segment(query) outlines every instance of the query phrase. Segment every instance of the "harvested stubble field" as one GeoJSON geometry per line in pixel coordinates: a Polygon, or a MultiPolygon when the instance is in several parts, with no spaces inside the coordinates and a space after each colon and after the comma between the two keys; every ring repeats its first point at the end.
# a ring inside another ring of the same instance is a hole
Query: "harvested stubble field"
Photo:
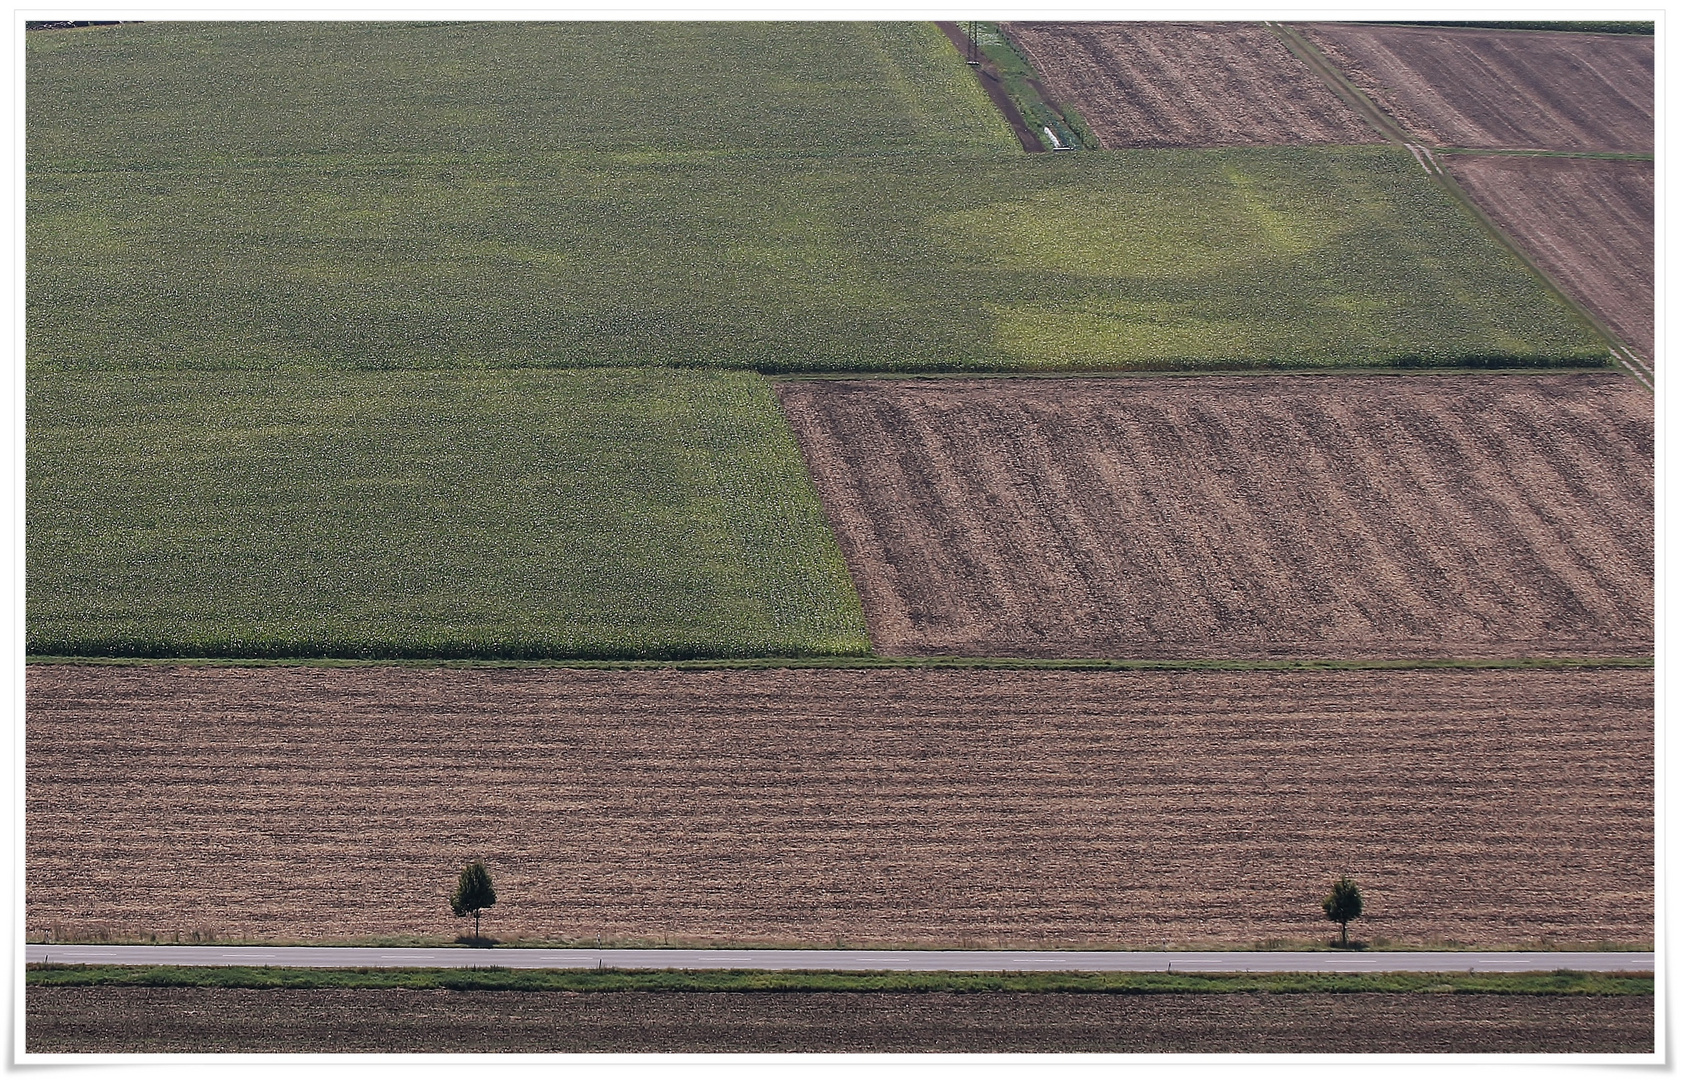
{"type": "Polygon", "coordinates": [[[1054,98],[1076,107],[1103,147],[1212,146],[1344,144],[1382,142],[1382,136],[1341,100],[1266,27],[1248,23],[1080,23],[1004,23],[1012,40],[1028,54],[1054,98]]]}
{"type": "Polygon", "coordinates": [[[29,987],[26,996],[25,1048],[31,1053],[334,1052],[940,1052],[1651,1053],[1654,1040],[1654,1005],[1651,997],[1498,997],[1427,994],[1151,995],[890,993],[886,994],[563,993],[29,987]]]}
{"type": "Polygon", "coordinates": [[[445,902],[463,860],[485,858],[499,889],[484,930],[499,939],[730,942],[1126,945],[1330,938],[1319,904],[1327,880],[1346,868],[1363,884],[1368,908],[1354,935],[1412,943],[1645,942],[1653,937],[1653,690],[1650,670],[1446,670],[1177,673],[947,670],[589,671],[554,669],[34,667],[28,669],[27,924],[32,939],[203,932],[244,939],[449,938],[463,930],[445,902]]]}
{"type": "Polygon", "coordinates": [[[1599,152],[1652,153],[1654,148],[1654,38],[1650,36],[1459,28],[1317,23],[1304,28],[1313,42],[1359,87],[1416,137],[1435,144],[1467,147],[1599,152]]]}
{"type": "Polygon", "coordinates": [[[1651,396],[1623,375],[1580,374],[1539,376],[1243,377],[1002,380],[789,381],[777,384],[862,597],[874,645],[882,653],[1142,658],[1649,655],[1653,647],[1653,416],[1651,396]]]}
{"type": "Polygon", "coordinates": [[[34,373],[28,380],[28,636],[35,654],[190,656],[749,656],[867,652],[863,612],[802,461],[764,378],[747,372],[520,371],[34,373]]]}
{"type": "Polygon", "coordinates": [[[1575,299],[1594,312],[1619,337],[1649,360],[1654,356],[1655,285],[1654,234],[1654,163],[1649,161],[1527,156],[1452,154],[1439,157],[1457,181],[1529,255],[1575,299]]]}

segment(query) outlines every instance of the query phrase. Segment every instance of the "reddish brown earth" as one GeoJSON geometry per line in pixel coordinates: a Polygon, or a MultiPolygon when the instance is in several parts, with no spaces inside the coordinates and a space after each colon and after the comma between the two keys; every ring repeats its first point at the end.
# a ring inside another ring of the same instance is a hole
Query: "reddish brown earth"
{"type": "Polygon", "coordinates": [[[1133,147],[1334,144],[1380,142],[1382,137],[1336,96],[1263,25],[1243,23],[1122,23],[1006,23],[1003,27],[1037,69],[1053,99],[1075,106],[1105,148],[1133,147]]]}
{"type": "Polygon", "coordinates": [[[1233,943],[1333,937],[1319,904],[1329,882],[1345,868],[1363,885],[1367,909],[1353,936],[1416,943],[1649,942],[1653,935],[1653,677],[1650,669],[1195,672],[916,670],[637,671],[524,669],[34,667],[27,670],[27,930],[35,939],[203,931],[219,937],[306,940],[463,933],[445,901],[465,860],[485,859],[500,897],[483,922],[489,936],[535,940],[987,945],[1233,943]]]}
{"type": "Polygon", "coordinates": [[[816,381],[777,384],[859,589],[875,648],[889,654],[1165,657],[1649,655],[1653,647],[1653,417],[1651,396],[1625,375],[1253,377],[816,381]]]}
{"type": "Polygon", "coordinates": [[[1650,997],[1541,997],[1368,994],[681,993],[439,992],[395,990],[239,990],[30,987],[26,995],[26,1047],[32,1053],[345,1052],[489,1053],[494,1052],[1028,1052],[1651,1053],[1654,1045],[1654,1000],[1650,997]]]}
{"type": "Polygon", "coordinates": [[[1438,156],[1455,178],[1515,241],[1565,290],[1600,317],[1616,335],[1650,361],[1654,354],[1654,164],[1650,161],[1446,154],[1438,156]]]}
{"type": "Polygon", "coordinates": [[[1432,144],[1470,147],[1649,153],[1654,149],[1654,38],[1644,36],[1335,23],[1305,26],[1308,36],[1347,76],[1411,133],[1432,144]]]}

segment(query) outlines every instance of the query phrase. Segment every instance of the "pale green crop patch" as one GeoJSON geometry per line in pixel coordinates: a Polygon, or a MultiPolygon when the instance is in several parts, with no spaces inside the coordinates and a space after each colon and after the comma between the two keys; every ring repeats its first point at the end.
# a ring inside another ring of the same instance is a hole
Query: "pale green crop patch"
{"type": "Polygon", "coordinates": [[[30,175],[29,320],[31,369],[703,366],[776,372],[1605,364],[1607,346],[1395,147],[942,156],[813,155],[630,161],[619,155],[571,154],[532,160],[486,157],[30,175]]]}
{"type": "Polygon", "coordinates": [[[751,373],[591,372],[35,373],[28,382],[28,646],[35,654],[296,657],[693,657],[838,655],[868,652],[862,610],[796,447],[764,379],[751,373]]]}

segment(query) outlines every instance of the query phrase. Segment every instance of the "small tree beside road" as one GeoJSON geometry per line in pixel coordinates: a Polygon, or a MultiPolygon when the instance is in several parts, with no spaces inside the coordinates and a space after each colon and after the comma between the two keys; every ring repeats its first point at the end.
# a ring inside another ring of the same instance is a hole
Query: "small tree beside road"
{"type": "Polygon", "coordinates": [[[1348,945],[1347,930],[1347,922],[1362,915],[1363,905],[1361,893],[1354,881],[1345,873],[1332,887],[1331,892],[1323,901],[1323,908],[1326,916],[1330,921],[1341,923],[1341,945],[1348,945]]]}
{"type": "Polygon", "coordinates": [[[489,874],[482,862],[475,861],[464,868],[459,877],[457,887],[450,899],[451,908],[456,917],[464,917],[470,914],[474,919],[474,939],[478,941],[481,910],[495,905],[497,897],[489,874]]]}

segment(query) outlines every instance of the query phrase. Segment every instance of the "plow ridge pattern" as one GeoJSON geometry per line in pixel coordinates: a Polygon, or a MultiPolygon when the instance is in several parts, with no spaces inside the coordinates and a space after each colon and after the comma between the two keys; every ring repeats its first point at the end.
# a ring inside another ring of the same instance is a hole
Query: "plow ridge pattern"
{"type": "Polygon", "coordinates": [[[1267,28],[1254,24],[1114,23],[1010,23],[1005,28],[1025,50],[1056,98],[1076,105],[1105,148],[1341,144],[1379,142],[1382,138],[1332,93],[1267,28]]]}
{"type": "Polygon", "coordinates": [[[873,643],[883,653],[1197,658],[1644,655],[1653,648],[1651,401],[1620,376],[1045,380],[1017,386],[985,382],[782,383],[779,388],[864,601],[873,643]]]}
{"type": "Polygon", "coordinates": [[[1529,157],[1444,155],[1455,178],[1477,201],[1560,285],[1604,320],[1613,332],[1648,358],[1655,354],[1654,167],[1653,162],[1529,157]]]}
{"type": "Polygon", "coordinates": [[[1411,132],[1436,144],[1465,147],[1651,153],[1654,147],[1654,38],[1640,36],[1328,24],[1312,24],[1308,35],[1352,80],[1411,132]]]}
{"type": "Polygon", "coordinates": [[[1133,945],[1326,936],[1318,901],[1327,875],[1347,867],[1368,891],[1363,933],[1410,941],[1650,940],[1653,907],[1651,670],[1203,672],[780,670],[754,672],[263,668],[107,668],[39,665],[28,670],[28,931],[209,932],[286,939],[462,932],[446,901],[462,858],[485,858],[500,894],[485,931],[508,938],[770,942],[1133,945]]]}

